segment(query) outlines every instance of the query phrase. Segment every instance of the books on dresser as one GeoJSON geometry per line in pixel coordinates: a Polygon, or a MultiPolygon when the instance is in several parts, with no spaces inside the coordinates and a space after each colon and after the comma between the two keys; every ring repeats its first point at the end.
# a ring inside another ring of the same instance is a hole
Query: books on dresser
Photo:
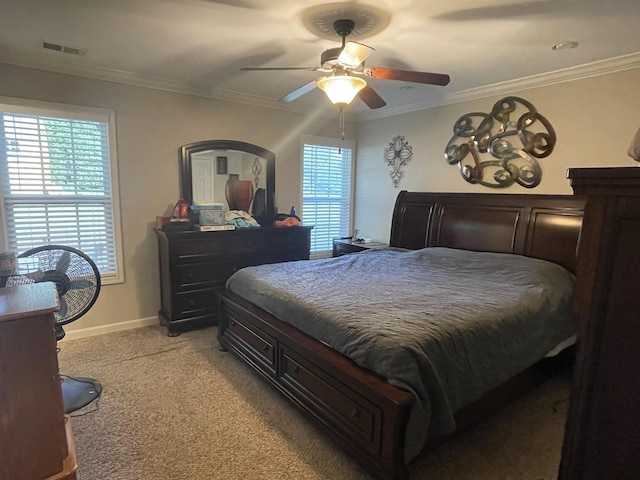
{"type": "Polygon", "coordinates": [[[197,230],[202,231],[216,231],[233,230],[235,229],[235,225],[231,224],[225,224],[223,225],[196,225],[197,230]]]}
{"type": "Polygon", "coordinates": [[[193,212],[197,212],[200,225],[225,225],[226,221],[225,216],[226,211],[225,209],[225,205],[221,203],[213,203],[204,205],[192,204],[191,209],[193,212]]]}

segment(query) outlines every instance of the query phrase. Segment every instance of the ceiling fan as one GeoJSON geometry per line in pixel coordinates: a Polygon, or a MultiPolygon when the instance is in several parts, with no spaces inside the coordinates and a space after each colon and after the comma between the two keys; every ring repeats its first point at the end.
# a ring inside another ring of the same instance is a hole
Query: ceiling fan
{"type": "Polygon", "coordinates": [[[444,74],[365,66],[364,61],[375,51],[372,47],[356,42],[351,41],[347,42],[346,38],[352,33],[356,23],[349,19],[338,19],[333,24],[334,31],[342,38],[342,46],[325,50],[321,55],[320,67],[251,67],[239,68],[243,71],[270,71],[298,70],[317,71],[330,74],[324,77],[319,77],[280,98],[281,102],[291,102],[318,87],[325,91],[330,100],[341,107],[351,102],[356,95],[371,109],[384,107],[386,103],[380,96],[362,77],[410,82],[444,86],[448,84],[450,80],[449,76],[444,74]]]}

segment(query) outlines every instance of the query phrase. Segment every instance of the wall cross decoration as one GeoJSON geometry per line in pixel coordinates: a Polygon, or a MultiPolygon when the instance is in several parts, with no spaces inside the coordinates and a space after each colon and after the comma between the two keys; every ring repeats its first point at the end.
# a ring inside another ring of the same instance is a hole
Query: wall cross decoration
{"type": "Polygon", "coordinates": [[[542,172],[538,159],[545,158],[551,154],[556,142],[556,135],[549,121],[539,113],[531,103],[519,97],[509,96],[498,101],[490,113],[474,112],[465,114],[458,119],[453,128],[454,134],[446,146],[444,158],[451,165],[457,164],[464,179],[470,183],[475,183],[494,188],[503,188],[516,183],[526,188],[534,188],[541,182],[542,172]]]}
{"type": "Polygon", "coordinates": [[[257,190],[260,180],[260,175],[262,170],[262,166],[259,157],[255,157],[252,164],[252,172],[254,176],[255,189],[256,188],[257,190]]]}
{"type": "Polygon", "coordinates": [[[400,180],[403,176],[401,169],[411,158],[413,153],[412,148],[405,139],[405,136],[398,135],[392,139],[392,140],[384,151],[384,158],[388,165],[392,167],[390,174],[393,186],[397,188],[400,180]]]}

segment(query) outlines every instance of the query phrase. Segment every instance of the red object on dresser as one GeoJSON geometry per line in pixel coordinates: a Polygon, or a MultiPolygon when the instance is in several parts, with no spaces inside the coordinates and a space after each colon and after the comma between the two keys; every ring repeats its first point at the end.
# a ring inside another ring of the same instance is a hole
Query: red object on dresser
{"type": "Polygon", "coordinates": [[[188,210],[189,206],[187,202],[182,197],[175,203],[173,214],[173,218],[178,219],[188,219],[188,210]]]}
{"type": "Polygon", "coordinates": [[[254,192],[252,183],[248,180],[227,180],[226,185],[225,194],[230,210],[237,210],[248,211],[252,201],[254,192]]]}

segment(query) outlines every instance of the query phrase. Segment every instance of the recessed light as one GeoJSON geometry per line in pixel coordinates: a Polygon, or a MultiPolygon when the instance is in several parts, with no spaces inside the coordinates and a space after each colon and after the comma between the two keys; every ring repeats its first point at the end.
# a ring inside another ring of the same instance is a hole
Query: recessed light
{"type": "Polygon", "coordinates": [[[563,41],[552,46],[552,50],[565,50],[577,48],[580,44],[576,41],[563,41]]]}

